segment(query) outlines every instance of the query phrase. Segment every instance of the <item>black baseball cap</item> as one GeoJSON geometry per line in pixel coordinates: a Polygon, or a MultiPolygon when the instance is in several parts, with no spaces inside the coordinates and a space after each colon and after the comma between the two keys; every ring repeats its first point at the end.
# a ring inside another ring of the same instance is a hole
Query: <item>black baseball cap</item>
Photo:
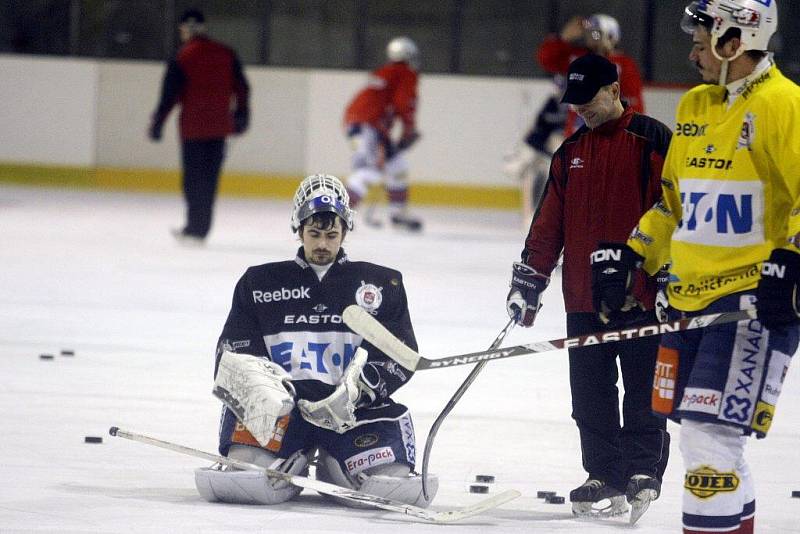
{"type": "Polygon", "coordinates": [[[578,105],[582,105],[590,102],[601,88],[619,80],[616,65],[604,57],[596,54],[587,54],[574,60],[569,66],[566,79],[566,90],[561,100],[562,103],[568,103],[578,105]]]}
{"type": "Polygon", "coordinates": [[[179,21],[182,25],[184,23],[205,24],[205,19],[204,14],[200,10],[192,8],[193,9],[187,9],[182,15],[179,21]]]}

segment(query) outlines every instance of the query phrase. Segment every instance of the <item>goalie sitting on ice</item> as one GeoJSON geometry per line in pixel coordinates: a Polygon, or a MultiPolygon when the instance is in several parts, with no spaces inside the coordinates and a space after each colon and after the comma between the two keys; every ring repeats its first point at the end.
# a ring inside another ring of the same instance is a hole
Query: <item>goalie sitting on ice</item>
{"type": "MultiPolygon", "coordinates": [[[[237,282],[230,311],[218,343],[213,393],[224,402],[219,437],[220,454],[294,475],[308,476],[309,466],[315,461],[317,479],[362,492],[426,507],[420,476],[413,472],[415,461],[415,436],[412,421],[406,407],[393,401],[389,396],[408,381],[412,373],[402,368],[350,330],[342,321],[342,311],[354,302],[373,315],[396,336],[417,351],[401,274],[397,271],[370,263],[350,261],[341,246],[347,232],[354,227],[347,191],[336,177],[322,174],[306,177],[295,194],[291,225],[302,244],[294,259],[250,267],[237,282]]],[[[276,504],[290,500],[302,490],[284,481],[270,479],[261,471],[234,470],[216,465],[195,471],[197,489],[206,500],[245,504],[276,504]]],[[[438,484],[435,478],[429,496],[432,501],[438,484]]]]}

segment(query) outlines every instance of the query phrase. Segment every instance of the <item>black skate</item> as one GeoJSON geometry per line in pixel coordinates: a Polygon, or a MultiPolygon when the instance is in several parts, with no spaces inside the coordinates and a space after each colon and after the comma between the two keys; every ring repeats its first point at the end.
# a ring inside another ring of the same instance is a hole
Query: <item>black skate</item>
{"type": "Polygon", "coordinates": [[[391,215],[391,222],[394,227],[412,232],[420,232],[422,229],[422,223],[420,220],[412,218],[406,215],[399,214],[391,215]]]}
{"type": "Polygon", "coordinates": [[[660,494],[661,484],[659,480],[647,475],[634,475],[630,480],[626,489],[626,497],[631,506],[630,524],[636,523],[646,511],[652,501],[657,499],[660,494]]]}
{"type": "Polygon", "coordinates": [[[590,478],[583,484],[570,492],[570,498],[573,514],[580,517],[611,517],[621,515],[628,511],[628,507],[625,501],[625,496],[618,490],[607,485],[602,481],[590,478]]]}

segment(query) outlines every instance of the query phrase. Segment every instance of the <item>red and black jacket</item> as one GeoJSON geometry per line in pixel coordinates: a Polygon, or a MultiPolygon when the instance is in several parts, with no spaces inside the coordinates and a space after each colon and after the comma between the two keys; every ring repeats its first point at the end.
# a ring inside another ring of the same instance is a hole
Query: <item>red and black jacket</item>
{"type": "MultiPolygon", "coordinates": [[[[661,172],[671,136],[669,128],[653,118],[636,113],[627,107],[622,116],[591,130],[584,126],[564,142],[554,155],[544,195],[533,218],[521,260],[547,276],[555,267],[563,249],[563,294],[567,312],[592,312],[590,255],[601,241],[625,242],[641,216],[661,198],[661,172]]],[[[648,309],[652,308],[656,289],[655,279],[640,273],[634,285],[634,294],[648,309]]]]}
{"type": "Polygon", "coordinates": [[[181,102],[181,111],[179,121],[181,140],[196,140],[222,138],[241,130],[242,126],[235,127],[234,116],[237,115],[237,122],[246,121],[249,116],[249,87],[239,60],[234,51],[222,44],[204,36],[191,38],[179,51],[175,59],[170,62],[164,77],[160,101],[153,117],[154,124],[162,124],[175,104],[181,102]]]}

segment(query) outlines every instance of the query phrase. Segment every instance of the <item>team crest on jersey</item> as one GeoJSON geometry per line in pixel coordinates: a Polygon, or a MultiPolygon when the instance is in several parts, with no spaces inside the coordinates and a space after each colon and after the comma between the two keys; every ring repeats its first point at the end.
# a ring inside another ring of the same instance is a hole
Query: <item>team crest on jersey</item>
{"type": "Polygon", "coordinates": [[[360,286],[357,290],[355,295],[356,303],[366,311],[370,313],[375,313],[382,303],[382,288],[378,287],[373,284],[362,281],[360,286]]]}
{"type": "Polygon", "coordinates": [[[570,169],[577,168],[583,168],[584,166],[584,159],[583,161],[580,157],[576,157],[571,160],[570,165],[570,169]]]}
{"type": "Polygon", "coordinates": [[[752,113],[748,112],[745,117],[737,144],[737,150],[745,148],[748,150],[752,150],[752,145],[755,138],[755,117],[752,113]]]}

